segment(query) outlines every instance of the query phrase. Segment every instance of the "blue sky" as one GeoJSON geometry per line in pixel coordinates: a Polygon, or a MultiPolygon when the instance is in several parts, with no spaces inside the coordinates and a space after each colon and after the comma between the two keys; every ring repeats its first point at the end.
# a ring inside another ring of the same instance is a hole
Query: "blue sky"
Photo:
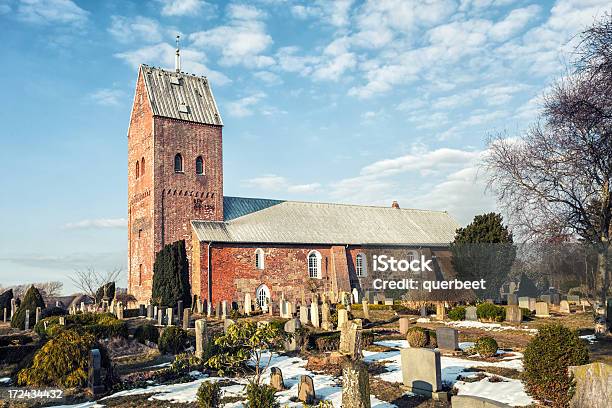
{"type": "Polygon", "coordinates": [[[48,0],[0,0],[0,85],[3,96],[0,100],[0,184],[3,193],[0,202],[0,285],[49,280],[63,280],[66,293],[75,289],[65,277],[75,268],[91,266],[102,270],[126,264],[127,128],[138,63],[173,68],[174,35],[181,33],[183,71],[209,76],[224,122],[224,193],[230,195],[387,205],[397,199],[402,207],[448,210],[463,225],[480,212],[495,210],[494,200],[486,195],[478,161],[486,151],[486,135],[506,131],[510,136],[524,129],[537,115],[539,97],[551,81],[563,75],[575,34],[612,7],[609,0],[539,2],[502,0],[365,1],[283,1],[219,2],[195,0],[118,1],[48,0]]]}

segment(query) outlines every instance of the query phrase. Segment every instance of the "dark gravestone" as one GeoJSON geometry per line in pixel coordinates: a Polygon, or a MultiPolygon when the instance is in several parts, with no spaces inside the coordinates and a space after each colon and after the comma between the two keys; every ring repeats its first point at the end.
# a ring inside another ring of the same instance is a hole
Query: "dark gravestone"
{"type": "Polygon", "coordinates": [[[153,305],[149,304],[147,307],[147,318],[149,319],[153,319],[154,317],[154,309],[153,305]]]}
{"type": "Polygon", "coordinates": [[[144,304],[140,304],[139,307],[139,316],[146,316],[146,309],[144,304]]]}
{"type": "Polygon", "coordinates": [[[104,386],[101,381],[101,355],[99,349],[92,349],[89,353],[88,380],[88,387],[92,395],[95,396],[100,394],[104,392],[105,390],[104,386]]]}
{"type": "Polygon", "coordinates": [[[447,327],[441,327],[436,329],[436,336],[437,340],[438,348],[442,350],[447,350],[454,351],[458,350],[458,331],[455,329],[447,327]]]}
{"type": "Polygon", "coordinates": [[[423,317],[427,317],[427,312],[426,307],[424,304],[422,307],[421,305],[420,312],[420,316],[423,317]]]}
{"type": "Polygon", "coordinates": [[[368,369],[366,364],[361,361],[350,361],[345,363],[343,367],[342,392],[342,408],[371,408],[370,397],[370,391],[368,369]]]}
{"type": "Polygon", "coordinates": [[[179,320],[183,318],[183,310],[184,308],[182,299],[177,302],[177,316],[179,320]]]}

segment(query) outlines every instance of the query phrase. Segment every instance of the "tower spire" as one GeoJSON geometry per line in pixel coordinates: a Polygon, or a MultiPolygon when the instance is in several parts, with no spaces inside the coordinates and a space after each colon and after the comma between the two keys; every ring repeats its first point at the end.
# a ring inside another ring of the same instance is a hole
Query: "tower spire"
{"type": "Polygon", "coordinates": [[[181,71],[180,62],[180,50],[179,43],[180,35],[177,35],[176,38],[176,47],[175,64],[175,68],[176,72],[180,72],[181,71]]]}

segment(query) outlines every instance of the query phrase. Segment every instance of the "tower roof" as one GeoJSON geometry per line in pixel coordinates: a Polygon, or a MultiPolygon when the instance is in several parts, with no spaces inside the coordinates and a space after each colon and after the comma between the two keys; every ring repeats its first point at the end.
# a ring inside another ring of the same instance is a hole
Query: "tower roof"
{"type": "Polygon", "coordinates": [[[154,116],[165,117],[199,123],[222,126],[223,122],[207,78],[181,72],[170,71],[159,68],[152,67],[142,64],[140,68],[144,81],[151,107],[154,116]]]}

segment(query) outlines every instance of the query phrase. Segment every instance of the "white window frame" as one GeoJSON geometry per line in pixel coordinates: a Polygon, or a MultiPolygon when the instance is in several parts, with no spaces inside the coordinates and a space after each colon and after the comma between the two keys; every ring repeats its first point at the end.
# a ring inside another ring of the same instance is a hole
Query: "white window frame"
{"type": "Polygon", "coordinates": [[[365,254],[361,253],[356,254],[355,263],[356,276],[359,277],[366,277],[367,275],[367,269],[366,264],[367,266],[366,258],[365,254]]]}
{"type": "Polygon", "coordinates": [[[321,255],[318,251],[314,250],[308,253],[307,260],[308,274],[310,278],[315,279],[322,279],[321,272],[321,259],[322,259],[321,255]],[[311,259],[314,259],[314,265],[311,264],[311,259]]]}
{"type": "Polygon", "coordinates": [[[258,304],[261,308],[263,311],[267,310],[269,302],[271,298],[271,296],[269,288],[264,283],[257,288],[256,293],[256,300],[258,304]]]}
{"type": "Polygon", "coordinates": [[[264,249],[258,248],[255,251],[255,265],[257,269],[262,270],[265,268],[265,254],[263,250],[264,249]]]}
{"type": "Polygon", "coordinates": [[[418,251],[414,250],[409,250],[407,256],[407,258],[408,262],[412,262],[414,260],[419,260],[419,255],[418,251]]]}

